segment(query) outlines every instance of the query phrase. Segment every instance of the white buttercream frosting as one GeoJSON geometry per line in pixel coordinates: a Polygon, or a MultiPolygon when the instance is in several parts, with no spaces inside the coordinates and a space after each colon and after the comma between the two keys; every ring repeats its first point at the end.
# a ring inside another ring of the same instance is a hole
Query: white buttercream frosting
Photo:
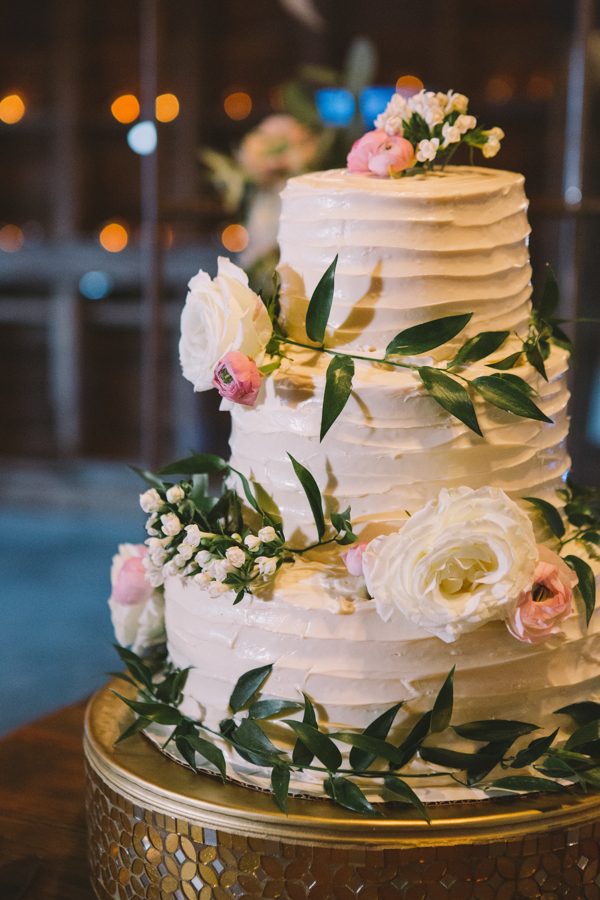
{"type": "MultiPolygon", "coordinates": [[[[317,702],[319,716],[333,727],[363,728],[393,702],[406,700],[390,738],[394,740],[428,707],[451,665],[457,664],[456,721],[498,716],[550,725],[552,712],[562,705],[596,695],[600,644],[597,623],[587,633],[578,613],[566,622],[566,638],[532,646],[520,643],[496,620],[448,645],[412,624],[397,611],[384,623],[359,579],[348,575],[337,550],[310,554],[281,569],[273,586],[233,607],[231,595],[211,599],[203,587],[174,578],[166,581],[166,620],[169,656],[177,666],[192,666],[186,688],[185,711],[215,725],[225,716],[232,687],[241,673],[265,663],[275,663],[268,685],[269,695],[295,698],[302,689],[317,702]]],[[[445,172],[393,180],[335,170],[292,178],[283,192],[280,234],[283,319],[291,337],[305,341],[304,320],[309,296],[337,252],[339,256],[327,345],[379,358],[390,340],[403,328],[442,316],[470,312],[474,314],[463,334],[421,361],[443,363],[462,341],[482,330],[508,330],[525,338],[530,310],[527,204],[521,175],[490,169],[449,167],[445,172]]],[[[350,507],[361,540],[397,530],[399,523],[446,488],[498,488],[515,500],[532,495],[554,501],[569,463],[565,445],[568,428],[567,353],[555,347],[547,363],[548,383],[526,364],[516,371],[538,391],[537,403],[553,421],[552,425],[519,417],[474,400],[484,440],[448,414],[426,394],[414,372],[358,361],[350,401],[321,444],[318,436],[328,356],[292,347],[280,370],[267,379],[256,407],[232,409],[232,465],[264,486],[281,511],[288,540],[315,540],[313,517],[287,457],[288,451],[312,471],[330,508],[350,507]]],[[[266,777],[228,758],[240,779],[263,785],[266,777]]],[[[295,789],[320,791],[320,783],[305,772],[295,789]]],[[[463,370],[468,378],[491,373],[484,360],[463,370]]],[[[493,357],[498,360],[520,346],[514,337],[493,357]]]]}

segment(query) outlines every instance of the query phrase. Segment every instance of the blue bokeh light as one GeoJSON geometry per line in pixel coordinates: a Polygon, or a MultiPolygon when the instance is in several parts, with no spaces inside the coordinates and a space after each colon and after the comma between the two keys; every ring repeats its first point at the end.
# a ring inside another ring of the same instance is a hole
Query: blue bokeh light
{"type": "Polygon", "coordinates": [[[93,270],[85,273],[81,278],[79,282],[79,289],[82,295],[90,300],[100,300],[106,297],[112,290],[114,282],[112,278],[107,272],[93,270]]]}
{"type": "Polygon", "coordinates": [[[372,86],[363,89],[360,94],[359,99],[359,108],[365,127],[372,129],[377,116],[384,111],[389,101],[395,92],[394,86],[372,86]]]}
{"type": "Polygon", "coordinates": [[[155,124],[150,121],[143,121],[136,124],[128,131],[127,140],[129,147],[136,153],[140,155],[150,155],[156,150],[157,142],[157,132],[155,124]]]}
{"type": "Polygon", "coordinates": [[[315,98],[318,113],[324,125],[334,127],[346,127],[352,122],[355,112],[356,103],[353,94],[345,88],[322,88],[316,91],[315,98]]]}

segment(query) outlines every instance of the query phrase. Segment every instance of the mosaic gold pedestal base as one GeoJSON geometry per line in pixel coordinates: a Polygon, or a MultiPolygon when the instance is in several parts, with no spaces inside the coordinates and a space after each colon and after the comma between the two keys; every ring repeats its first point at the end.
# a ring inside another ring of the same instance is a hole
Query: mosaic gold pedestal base
{"type": "Polygon", "coordinates": [[[600,797],[594,795],[566,797],[545,796],[432,806],[432,825],[428,825],[400,806],[388,807],[386,819],[362,819],[325,801],[291,799],[288,817],[279,812],[268,795],[194,773],[166,759],[140,735],[114,747],[114,741],[130,717],[124,705],[105,688],[92,699],[87,712],[85,742],[88,776],[86,800],[92,884],[98,900],[137,898],[152,900],[226,900],[230,898],[285,898],[291,900],[387,900],[393,898],[444,900],[536,898],[581,900],[600,897],[600,797]]]}

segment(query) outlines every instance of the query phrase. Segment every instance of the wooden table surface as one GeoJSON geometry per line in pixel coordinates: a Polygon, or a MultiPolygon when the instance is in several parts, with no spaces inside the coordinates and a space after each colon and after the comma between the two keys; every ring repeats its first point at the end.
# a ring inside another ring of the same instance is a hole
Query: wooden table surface
{"type": "Polygon", "coordinates": [[[84,784],[82,734],[85,705],[83,701],[24,726],[0,741],[0,900],[90,900],[94,896],[88,878],[84,813],[84,784]]]}

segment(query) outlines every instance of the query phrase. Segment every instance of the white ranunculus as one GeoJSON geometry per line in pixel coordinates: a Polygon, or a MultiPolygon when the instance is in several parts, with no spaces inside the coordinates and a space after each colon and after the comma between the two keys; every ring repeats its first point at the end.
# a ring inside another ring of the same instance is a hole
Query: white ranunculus
{"type": "Polygon", "coordinates": [[[217,364],[228,351],[239,351],[260,365],[267,344],[272,334],[272,325],[262,300],[249,288],[246,274],[228,259],[220,256],[218,263],[218,275],[212,281],[207,273],[201,270],[189,283],[189,289],[181,318],[181,337],[179,347],[180,360],[184,377],[192,383],[195,391],[209,390],[213,385],[213,373],[217,364]]]}
{"type": "Polygon", "coordinates": [[[410,517],[399,532],[378,537],[368,545],[362,558],[367,587],[382,618],[386,621],[396,609],[410,622],[447,642],[453,642],[463,633],[474,630],[489,621],[507,619],[522,592],[530,589],[538,556],[532,523],[526,514],[501,490],[487,487],[476,490],[461,488],[440,491],[440,496],[410,517]]]}
{"type": "Polygon", "coordinates": [[[132,647],[134,653],[139,653],[148,647],[161,643],[165,640],[164,618],[164,603],[162,591],[153,589],[149,573],[144,564],[146,549],[143,545],[121,544],[118,553],[113,558],[111,573],[112,592],[108,602],[116,638],[120,645],[132,647]]]}

